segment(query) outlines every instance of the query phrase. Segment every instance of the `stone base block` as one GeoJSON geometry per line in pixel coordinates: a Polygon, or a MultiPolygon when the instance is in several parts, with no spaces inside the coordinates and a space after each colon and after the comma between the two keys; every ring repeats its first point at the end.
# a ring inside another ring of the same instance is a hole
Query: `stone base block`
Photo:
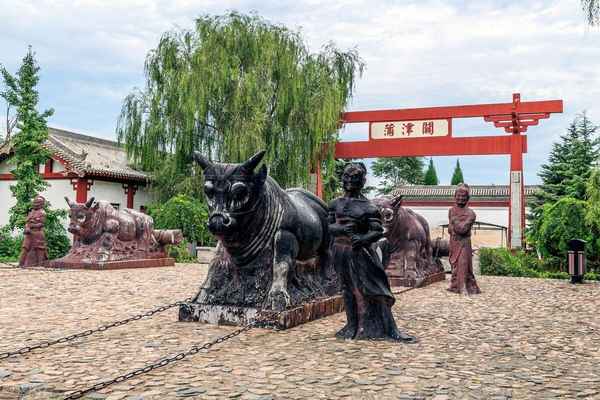
{"type": "Polygon", "coordinates": [[[43,267],[66,269],[104,270],[126,269],[135,268],[146,268],[159,267],[174,266],[176,261],[172,258],[151,258],[147,259],[127,260],[117,261],[101,262],[87,263],[79,261],[71,261],[62,259],[52,260],[47,262],[43,267]]]}
{"type": "MultiPolygon", "coordinates": [[[[244,307],[221,305],[214,305],[191,303],[181,304],[179,311],[179,321],[208,323],[213,324],[242,326],[252,322],[255,320],[259,312],[257,308],[244,307]]],[[[319,299],[303,304],[280,313],[278,321],[280,328],[287,329],[315,320],[344,311],[344,303],[341,295],[319,299]]]]}
{"type": "MultiPolygon", "coordinates": [[[[400,287],[398,286],[407,287],[414,287],[417,283],[416,279],[410,278],[389,276],[388,277],[390,284],[390,286],[395,287],[400,287]]],[[[425,280],[420,283],[419,287],[423,287],[437,282],[445,280],[445,272],[438,272],[440,273],[433,274],[426,277],[425,280]]]]}

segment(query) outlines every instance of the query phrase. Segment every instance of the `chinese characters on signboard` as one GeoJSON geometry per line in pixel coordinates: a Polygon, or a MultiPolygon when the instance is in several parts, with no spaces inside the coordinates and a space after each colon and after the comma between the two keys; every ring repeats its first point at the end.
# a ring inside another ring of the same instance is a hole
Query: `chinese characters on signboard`
{"type": "Polygon", "coordinates": [[[371,123],[370,130],[370,134],[371,138],[376,139],[401,138],[418,137],[447,136],[450,132],[450,121],[446,119],[441,120],[402,121],[378,122],[371,123]]]}

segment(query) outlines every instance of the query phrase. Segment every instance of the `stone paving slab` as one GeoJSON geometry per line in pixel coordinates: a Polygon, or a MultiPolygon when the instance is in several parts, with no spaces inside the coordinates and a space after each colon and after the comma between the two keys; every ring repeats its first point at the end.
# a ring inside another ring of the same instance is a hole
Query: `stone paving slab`
{"type": "MultiPolygon", "coordinates": [[[[562,281],[517,278],[478,277],[483,295],[468,297],[455,295],[445,290],[447,283],[441,282],[399,295],[393,310],[399,325],[419,338],[418,344],[406,345],[383,342],[348,342],[335,339],[333,334],[343,325],[345,317],[340,314],[280,332],[256,329],[184,360],[90,395],[88,399],[123,400],[183,399],[507,399],[600,398],[600,284],[574,286],[562,281]]],[[[91,328],[193,295],[206,273],[206,265],[178,265],[174,267],[132,270],[51,272],[34,270],[0,269],[0,352],[91,328]]],[[[66,344],[0,361],[0,399],[59,399],[66,393],[114,377],[167,355],[187,350],[193,343],[202,343],[232,331],[237,328],[178,322],[175,308],[158,315],[66,344]]]]}

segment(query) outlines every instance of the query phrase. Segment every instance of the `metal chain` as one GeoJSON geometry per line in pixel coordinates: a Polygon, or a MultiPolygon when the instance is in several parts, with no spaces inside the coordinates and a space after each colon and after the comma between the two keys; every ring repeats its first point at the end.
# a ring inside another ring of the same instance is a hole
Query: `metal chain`
{"type": "Polygon", "coordinates": [[[203,344],[195,344],[188,350],[169,357],[166,357],[144,367],[138,368],[132,371],[109,380],[98,383],[88,388],[70,393],[64,400],[72,400],[81,398],[87,394],[101,390],[111,385],[125,381],[137,376],[165,366],[195,354],[203,350],[207,350],[217,344],[224,342],[245,332],[257,327],[265,327],[279,329],[278,318],[278,314],[274,314],[263,319],[259,319],[245,326],[230,333],[203,344]]]}
{"type": "Polygon", "coordinates": [[[39,343],[34,345],[28,346],[12,351],[0,353],[0,360],[8,358],[15,355],[22,355],[37,349],[46,348],[58,344],[68,342],[73,340],[91,335],[98,332],[102,332],[115,327],[121,326],[133,321],[139,320],[144,317],[149,317],[192,300],[188,297],[187,299],[166,305],[161,306],[157,308],[144,313],[133,316],[125,319],[102,325],[98,327],[57,339],[39,343]]]}

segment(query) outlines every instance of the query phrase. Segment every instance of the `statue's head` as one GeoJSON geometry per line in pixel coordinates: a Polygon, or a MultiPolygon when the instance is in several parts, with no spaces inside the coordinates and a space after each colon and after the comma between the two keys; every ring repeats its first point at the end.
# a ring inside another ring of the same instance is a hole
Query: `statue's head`
{"type": "Polygon", "coordinates": [[[70,233],[84,237],[89,233],[92,233],[94,226],[92,217],[98,208],[98,203],[94,206],[93,206],[95,198],[93,197],[89,199],[86,203],[77,203],[73,202],[67,197],[64,198],[69,206],[69,215],[70,221],[68,229],[70,233]]]}
{"type": "Polygon", "coordinates": [[[42,209],[45,206],[46,202],[45,198],[42,196],[39,195],[35,197],[32,203],[32,208],[36,210],[42,209]]]}
{"type": "Polygon", "coordinates": [[[261,191],[268,175],[267,168],[264,164],[256,171],[258,165],[265,155],[265,150],[259,152],[246,161],[240,164],[213,163],[197,152],[194,153],[194,159],[203,170],[204,178],[204,190],[209,210],[208,229],[218,237],[236,231],[239,227],[240,217],[252,211],[259,200],[261,191]]]}
{"type": "Polygon", "coordinates": [[[456,205],[462,208],[466,206],[469,200],[470,196],[470,189],[468,185],[463,183],[461,183],[458,187],[455,192],[454,198],[455,198],[456,205]]]}
{"type": "Polygon", "coordinates": [[[353,192],[360,191],[364,186],[366,182],[366,176],[367,170],[365,166],[362,162],[351,162],[346,164],[342,177],[343,188],[345,192],[353,192]]]}

